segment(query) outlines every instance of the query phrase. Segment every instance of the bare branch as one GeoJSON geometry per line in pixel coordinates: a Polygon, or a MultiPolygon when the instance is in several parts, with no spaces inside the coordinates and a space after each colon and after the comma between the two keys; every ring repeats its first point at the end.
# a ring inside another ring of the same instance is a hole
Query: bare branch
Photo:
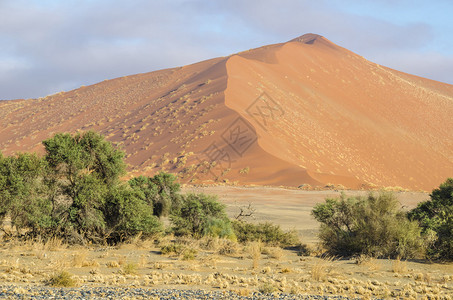
{"type": "Polygon", "coordinates": [[[236,221],[237,220],[240,220],[244,218],[250,217],[254,218],[254,213],[256,212],[256,208],[252,206],[252,203],[250,203],[246,206],[242,206],[239,208],[240,210],[239,214],[235,216],[236,221]]]}

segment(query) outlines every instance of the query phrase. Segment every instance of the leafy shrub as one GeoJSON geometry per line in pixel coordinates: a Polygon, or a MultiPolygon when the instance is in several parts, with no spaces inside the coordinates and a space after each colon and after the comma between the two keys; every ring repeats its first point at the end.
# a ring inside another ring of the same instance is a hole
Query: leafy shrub
{"type": "Polygon", "coordinates": [[[207,235],[222,237],[233,237],[232,234],[231,224],[225,212],[225,206],[217,201],[217,197],[215,196],[203,194],[188,194],[183,197],[181,205],[179,208],[174,210],[170,216],[170,219],[173,225],[173,229],[176,235],[190,235],[198,238],[207,235]]]}
{"type": "Polygon", "coordinates": [[[151,178],[137,179],[138,183],[142,182],[149,183],[149,189],[138,187],[133,184],[123,184],[119,177],[125,173],[124,153],[116,149],[98,133],[89,131],[75,134],[60,133],[43,142],[46,153],[43,158],[33,154],[22,154],[6,157],[0,154],[0,227],[4,218],[8,214],[17,233],[26,232],[33,237],[40,236],[45,239],[57,236],[73,243],[83,243],[87,241],[96,243],[108,240],[116,243],[139,233],[144,237],[160,231],[162,226],[157,216],[163,215],[168,210],[177,205],[179,187],[173,175],[160,173],[151,178]]]}
{"type": "Polygon", "coordinates": [[[228,239],[232,240],[236,240],[236,236],[235,235],[229,219],[225,218],[208,218],[204,232],[203,230],[203,235],[206,235],[214,237],[219,237],[228,239]]]}
{"type": "Polygon", "coordinates": [[[27,229],[34,235],[41,233],[52,226],[52,220],[50,216],[52,208],[51,203],[48,198],[48,190],[44,184],[43,179],[47,166],[45,161],[41,158],[34,154],[21,153],[15,156],[3,157],[0,152],[0,225],[5,215],[9,214],[12,226],[18,230],[27,229]]]}
{"type": "Polygon", "coordinates": [[[148,204],[143,194],[136,190],[131,189],[128,185],[119,185],[112,189],[111,191],[104,209],[109,231],[107,235],[109,243],[114,243],[121,242],[133,236],[140,234],[143,239],[162,231],[163,227],[161,222],[157,217],[153,215],[153,207],[148,204]]]}
{"type": "Polygon", "coordinates": [[[172,209],[179,207],[181,200],[181,196],[179,195],[180,187],[176,181],[176,177],[171,174],[161,172],[152,177],[139,176],[129,180],[129,185],[134,189],[143,193],[146,201],[153,209],[154,215],[159,217],[168,215],[172,209]]]}
{"type": "Polygon", "coordinates": [[[50,196],[54,214],[53,219],[57,222],[54,234],[61,234],[67,236],[72,236],[80,240],[101,241],[106,229],[106,221],[103,213],[103,209],[110,191],[119,181],[119,177],[125,172],[124,153],[116,149],[98,133],[90,131],[73,135],[65,133],[60,133],[43,142],[46,152],[45,159],[49,167],[46,177],[49,188],[52,192],[50,196]]]}
{"type": "Polygon", "coordinates": [[[316,220],[322,223],[319,236],[328,253],[337,256],[350,256],[362,254],[380,257],[397,257],[406,258],[415,257],[423,252],[423,243],[420,235],[421,231],[417,223],[407,219],[405,214],[398,207],[398,201],[392,192],[382,192],[377,195],[371,193],[366,197],[357,196],[348,198],[343,194],[338,199],[326,199],[325,203],[318,204],[314,208],[312,213],[316,220]]]}
{"type": "Polygon", "coordinates": [[[294,246],[300,243],[299,238],[295,231],[290,231],[284,232],[279,225],[276,225],[269,222],[254,224],[242,221],[233,221],[233,229],[236,236],[239,242],[244,243],[252,241],[260,241],[270,246],[274,246],[285,247],[294,246]]]}
{"type": "Polygon", "coordinates": [[[453,178],[448,178],[445,182],[440,185],[438,189],[434,189],[430,196],[431,200],[419,203],[417,207],[408,213],[410,219],[418,221],[422,227],[425,238],[429,240],[433,238],[433,240],[428,247],[427,252],[428,257],[434,259],[440,259],[453,260],[453,178]]]}

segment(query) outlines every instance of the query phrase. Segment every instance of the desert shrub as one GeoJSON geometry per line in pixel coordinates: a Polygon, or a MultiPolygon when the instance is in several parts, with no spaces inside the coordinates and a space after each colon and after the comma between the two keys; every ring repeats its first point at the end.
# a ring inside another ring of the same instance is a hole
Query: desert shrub
{"type": "Polygon", "coordinates": [[[170,207],[177,202],[179,187],[173,175],[162,173],[146,179],[152,186],[151,191],[121,182],[119,177],[125,173],[124,153],[116,149],[98,133],[90,131],[76,134],[60,133],[43,142],[46,153],[42,158],[34,154],[20,154],[8,157],[0,156],[0,226],[6,214],[10,217],[11,223],[17,230],[17,234],[25,233],[34,237],[39,236],[45,240],[57,236],[71,243],[103,242],[107,239],[111,242],[118,242],[140,233],[145,237],[161,230],[161,223],[155,215],[161,215],[168,209],[165,203],[171,203],[170,207]]]}
{"type": "Polygon", "coordinates": [[[104,210],[105,217],[108,226],[107,237],[109,243],[114,243],[121,242],[136,235],[140,234],[141,238],[146,238],[155,234],[163,230],[163,225],[157,216],[153,215],[153,207],[148,204],[142,192],[133,189],[126,185],[119,185],[112,189],[108,197],[104,210]]]}
{"type": "Polygon", "coordinates": [[[236,240],[236,236],[235,235],[229,219],[225,218],[208,218],[204,232],[203,230],[203,235],[206,236],[219,237],[228,239],[232,240],[236,240]]]}
{"type": "Polygon", "coordinates": [[[29,234],[36,235],[44,231],[48,228],[52,226],[51,211],[51,203],[48,197],[48,190],[43,181],[43,177],[46,171],[46,162],[41,158],[34,154],[21,153],[10,157],[3,157],[0,153],[0,225],[6,215],[9,214],[12,226],[19,230],[25,229],[30,230],[29,234]]]}
{"type": "Polygon", "coordinates": [[[181,243],[175,242],[171,242],[173,243],[162,245],[160,248],[161,254],[163,255],[178,256],[183,260],[191,260],[195,259],[198,253],[197,249],[190,245],[186,245],[181,243]]]}
{"type": "Polygon", "coordinates": [[[182,199],[181,206],[173,211],[170,216],[170,219],[173,225],[173,230],[176,235],[190,235],[198,238],[207,235],[222,237],[233,237],[232,234],[231,224],[225,212],[225,206],[217,201],[217,197],[215,196],[203,194],[187,194],[182,199]]]}
{"type": "Polygon", "coordinates": [[[337,256],[350,256],[362,254],[380,257],[397,257],[406,258],[415,257],[424,251],[420,228],[417,223],[408,220],[405,213],[398,207],[399,203],[392,192],[382,192],[377,195],[372,193],[366,197],[356,196],[347,198],[343,193],[338,199],[326,199],[325,203],[317,204],[312,211],[312,215],[321,223],[319,236],[328,253],[337,256]]]}
{"type": "Polygon", "coordinates": [[[178,255],[182,253],[184,249],[184,245],[177,243],[169,243],[171,244],[162,245],[160,248],[161,254],[166,255],[172,254],[176,254],[178,255]]]}
{"type": "Polygon", "coordinates": [[[50,277],[48,281],[49,285],[56,287],[71,287],[76,286],[77,283],[69,272],[65,271],[60,271],[62,272],[57,273],[50,277]]]}
{"type": "Polygon", "coordinates": [[[53,205],[53,219],[58,222],[55,233],[84,240],[99,241],[105,233],[106,221],[103,213],[103,209],[110,191],[119,181],[119,176],[125,173],[124,153],[116,149],[98,133],[90,131],[73,135],[65,133],[60,133],[43,142],[46,152],[45,158],[49,167],[49,171],[46,175],[49,188],[53,191],[50,195],[53,205]]]}
{"type": "Polygon", "coordinates": [[[275,285],[265,282],[267,283],[263,283],[258,289],[259,292],[263,294],[271,294],[279,290],[278,289],[275,285]]]}
{"type": "Polygon", "coordinates": [[[423,234],[427,240],[432,240],[427,249],[427,256],[432,259],[438,259],[453,260],[453,178],[448,178],[445,182],[440,185],[439,188],[433,190],[430,196],[431,200],[419,203],[417,207],[409,212],[409,218],[418,221],[423,230],[423,234]]]}
{"type": "Polygon", "coordinates": [[[244,243],[254,241],[261,241],[267,245],[272,246],[286,247],[298,245],[300,242],[298,235],[295,231],[283,231],[279,225],[273,224],[269,222],[254,224],[243,221],[236,221],[238,220],[232,222],[233,226],[234,232],[239,242],[244,243]]]}
{"type": "Polygon", "coordinates": [[[198,254],[198,250],[194,248],[187,248],[182,252],[181,259],[184,260],[194,260],[197,256],[198,254]]]}
{"type": "Polygon", "coordinates": [[[152,206],[154,215],[159,217],[168,215],[172,209],[177,209],[181,202],[181,197],[179,193],[180,187],[176,181],[176,177],[171,174],[161,172],[152,177],[139,176],[129,180],[129,185],[134,189],[142,192],[148,204],[152,206]]]}
{"type": "Polygon", "coordinates": [[[222,255],[237,255],[239,252],[240,254],[241,249],[240,245],[235,241],[230,239],[219,239],[218,242],[218,247],[217,252],[222,255]]]}
{"type": "Polygon", "coordinates": [[[128,275],[132,275],[137,273],[138,265],[134,263],[128,263],[124,265],[121,271],[122,274],[128,275]]]}

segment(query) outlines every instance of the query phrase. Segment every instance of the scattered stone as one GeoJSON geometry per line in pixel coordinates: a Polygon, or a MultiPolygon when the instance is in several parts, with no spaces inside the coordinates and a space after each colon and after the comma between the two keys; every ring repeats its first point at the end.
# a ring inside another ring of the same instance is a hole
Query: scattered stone
{"type": "Polygon", "coordinates": [[[234,292],[230,291],[210,291],[198,289],[194,290],[162,289],[130,288],[106,287],[89,287],[67,288],[60,288],[29,286],[18,287],[12,285],[8,286],[0,286],[0,299],[31,299],[35,300],[48,299],[94,299],[98,300],[105,299],[159,299],[163,300],[178,299],[232,299],[255,300],[260,299],[264,300],[268,299],[291,300],[299,299],[328,300],[328,299],[337,300],[350,299],[342,296],[297,295],[293,295],[281,293],[275,294],[264,294],[257,292],[253,293],[249,296],[241,296],[234,292]]]}

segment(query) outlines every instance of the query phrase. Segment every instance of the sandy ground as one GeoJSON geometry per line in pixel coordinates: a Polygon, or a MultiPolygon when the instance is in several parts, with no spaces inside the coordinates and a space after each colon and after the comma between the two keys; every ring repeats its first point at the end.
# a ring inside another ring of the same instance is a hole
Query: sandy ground
{"type": "MultiPolygon", "coordinates": [[[[196,193],[200,192],[211,194],[218,195],[220,201],[227,205],[227,212],[232,219],[239,214],[241,208],[245,208],[250,204],[256,210],[252,218],[247,219],[252,222],[258,222],[269,221],[278,224],[287,230],[294,229],[299,232],[302,240],[306,243],[313,244],[317,242],[316,234],[320,224],[311,216],[310,212],[317,203],[322,203],[328,197],[338,197],[342,191],[334,191],[329,190],[321,191],[306,191],[298,189],[289,189],[274,187],[245,187],[223,186],[207,186],[205,187],[184,187],[183,191],[196,193]]],[[[424,201],[429,199],[429,194],[418,192],[398,192],[396,194],[403,208],[408,210],[414,208],[418,202],[424,201]]],[[[369,192],[363,191],[343,191],[347,195],[365,195],[369,192]]]]}

